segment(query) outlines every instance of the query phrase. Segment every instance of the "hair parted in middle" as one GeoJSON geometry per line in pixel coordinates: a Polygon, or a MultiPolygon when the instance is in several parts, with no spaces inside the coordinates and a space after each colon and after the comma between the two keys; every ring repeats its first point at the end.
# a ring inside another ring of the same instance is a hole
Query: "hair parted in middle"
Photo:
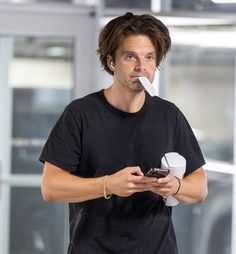
{"type": "Polygon", "coordinates": [[[159,20],[153,16],[149,14],[137,15],[132,14],[131,12],[127,12],[126,14],[118,17],[112,20],[104,27],[100,33],[98,41],[98,48],[97,52],[99,55],[101,63],[104,69],[109,73],[113,75],[113,71],[111,71],[107,63],[108,56],[111,56],[114,63],[116,62],[115,55],[117,50],[122,43],[128,36],[135,35],[146,35],[152,42],[156,50],[156,60],[157,58],[156,66],[158,67],[160,63],[166,55],[169,50],[171,46],[171,40],[168,28],[159,20]]]}

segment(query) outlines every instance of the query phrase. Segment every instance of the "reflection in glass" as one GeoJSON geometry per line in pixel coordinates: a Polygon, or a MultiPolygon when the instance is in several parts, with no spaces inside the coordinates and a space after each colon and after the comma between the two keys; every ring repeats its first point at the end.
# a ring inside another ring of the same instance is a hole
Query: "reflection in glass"
{"type": "Polygon", "coordinates": [[[12,173],[16,173],[41,174],[42,170],[42,164],[38,162],[38,158],[42,150],[42,148],[49,134],[50,130],[55,123],[59,115],[62,112],[65,105],[70,99],[70,91],[65,89],[39,89],[35,88],[33,89],[28,88],[24,89],[13,89],[13,96],[14,101],[13,110],[13,127],[12,150],[12,173]]]}
{"type": "Polygon", "coordinates": [[[218,173],[208,172],[209,190],[208,198],[204,203],[184,206],[185,205],[179,205],[173,209],[173,218],[180,254],[188,253],[189,254],[231,254],[231,237],[232,215],[232,175],[218,173]]]}
{"type": "Polygon", "coordinates": [[[42,199],[41,193],[39,188],[24,188],[12,188],[11,194],[10,233],[10,254],[64,254],[64,251],[67,246],[64,238],[65,224],[65,213],[66,209],[64,204],[54,203],[45,203],[42,199]]]}
{"type": "Polygon", "coordinates": [[[168,99],[176,104],[183,112],[189,121],[199,141],[204,154],[206,158],[231,162],[233,161],[233,134],[234,112],[234,89],[235,55],[233,49],[221,49],[180,46],[175,46],[172,50],[170,61],[170,77],[168,89],[168,99]]]}
{"type": "Polygon", "coordinates": [[[73,64],[72,52],[73,46],[71,39],[61,38],[44,38],[20,37],[15,39],[14,48],[14,55],[11,64],[9,81],[13,91],[13,113],[12,144],[12,173],[20,174],[24,173],[33,174],[41,174],[42,170],[42,165],[38,162],[38,158],[51,129],[67,103],[69,103],[71,96],[71,91],[73,80],[72,64],[73,64]]]}

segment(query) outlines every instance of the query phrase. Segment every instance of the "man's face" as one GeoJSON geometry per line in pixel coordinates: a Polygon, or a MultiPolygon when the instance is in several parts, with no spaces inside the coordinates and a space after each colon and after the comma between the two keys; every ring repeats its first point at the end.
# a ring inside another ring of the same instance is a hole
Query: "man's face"
{"type": "Polygon", "coordinates": [[[116,53],[116,58],[114,72],[114,83],[123,87],[127,89],[132,92],[138,92],[143,91],[143,86],[139,83],[138,77],[143,76],[148,78],[151,82],[153,81],[156,67],[156,51],[154,45],[148,37],[144,35],[133,35],[126,38],[123,42],[118,49],[116,53]]]}

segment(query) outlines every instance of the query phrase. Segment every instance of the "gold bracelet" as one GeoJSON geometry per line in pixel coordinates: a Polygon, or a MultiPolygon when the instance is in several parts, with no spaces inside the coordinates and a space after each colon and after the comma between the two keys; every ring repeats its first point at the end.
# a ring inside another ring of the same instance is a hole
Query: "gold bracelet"
{"type": "Polygon", "coordinates": [[[111,195],[107,195],[107,190],[106,179],[107,175],[105,175],[103,179],[103,190],[104,198],[106,199],[110,199],[112,195],[110,194],[111,195]]]}

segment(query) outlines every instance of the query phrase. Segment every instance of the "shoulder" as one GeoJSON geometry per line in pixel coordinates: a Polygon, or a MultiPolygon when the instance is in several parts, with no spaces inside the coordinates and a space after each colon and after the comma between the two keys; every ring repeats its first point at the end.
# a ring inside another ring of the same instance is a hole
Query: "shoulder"
{"type": "Polygon", "coordinates": [[[79,124],[81,124],[81,119],[85,117],[84,116],[89,114],[91,112],[98,110],[98,106],[100,99],[99,100],[100,94],[102,92],[96,92],[85,96],[81,98],[76,99],[72,101],[65,107],[63,112],[60,117],[60,120],[64,122],[69,122],[74,121],[79,124]]]}
{"type": "Polygon", "coordinates": [[[65,110],[70,112],[72,113],[76,113],[80,112],[89,111],[96,108],[99,104],[101,101],[101,91],[97,91],[99,92],[92,93],[83,97],[76,99],[71,102],[66,106],[65,110]]]}
{"type": "Polygon", "coordinates": [[[180,112],[179,108],[173,103],[160,97],[156,96],[152,97],[150,97],[150,104],[152,108],[156,110],[160,110],[164,113],[168,114],[175,115],[177,116],[180,112]]]}
{"type": "Polygon", "coordinates": [[[81,108],[85,107],[92,106],[100,101],[100,97],[101,91],[97,92],[95,92],[87,95],[83,97],[73,100],[67,107],[72,108],[79,108],[77,107],[81,108]]]}

